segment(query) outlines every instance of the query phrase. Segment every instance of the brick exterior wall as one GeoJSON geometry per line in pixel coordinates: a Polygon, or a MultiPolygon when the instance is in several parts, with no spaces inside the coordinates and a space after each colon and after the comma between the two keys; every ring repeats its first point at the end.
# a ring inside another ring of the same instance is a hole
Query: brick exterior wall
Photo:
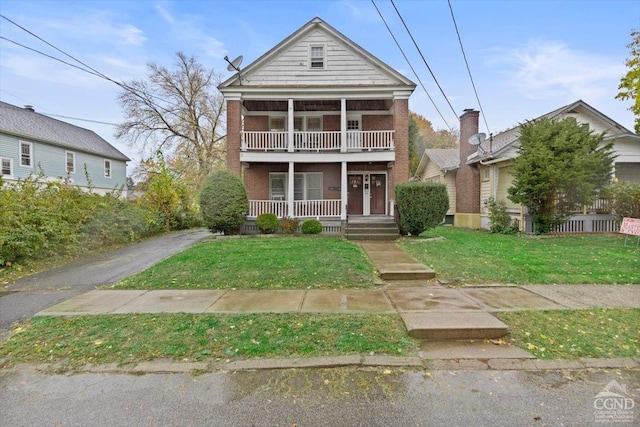
{"type": "Polygon", "coordinates": [[[241,142],[240,134],[241,128],[241,104],[239,100],[227,100],[227,152],[226,165],[229,171],[234,172],[237,176],[241,176],[240,152],[241,142]]]}
{"type": "MultiPolygon", "coordinates": [[[[244,170],[244,181],[248,194],[249,200],[269,200],[269,173],[288,173],[288,163],[252,163],[249,168],[244,170]]],[[[330,190],[329,187],[340,188],[341,182],[340,174],[341,170],[340,164],[325,164],[301,163],[295,165],[295,173],[314,172],[323,172],[323,195],[324,199],[340,199],[341,190],[330,190]]]]}
{"type": "Polygon", "coordinates": [[[269,116],[244,116],[244,131],[269,131],[269,116]]]}
{"type": "Polygon", "coordinates": [[[324,115],[323,118],[323,131],[340,131],[341,129],[341,120],[340,115],[324,115]]]}
{"type": "Polygon", "coordinates": [[[391,115],[362,115],[362,130],[365,131],[391,130],[394,129],[394,117],[391,115]]]}
{"type": "Polygon", "coordinates": [[[478,133],[479,123],[479,111],[468,109],[460,117],[460,165],[456,175],[456,209],[457,213],[480,213],[480,177],[478,169],[475,165],[467,165],[467,158],[477,150],[477,146],[470,145],[468,141],[471,136],[478,133]]]}
{"type": "Polygon", "coordinates": [[[389,181],[389,198],[395,199],[395,186],[400,183],[408,181],[409,177],[409,133],[408,129],[409,125],[409,118],[408,99],[395,99],[394,104],[393,129],[395,129],[395,150],[396,156],[392,174],[389,181]]]}

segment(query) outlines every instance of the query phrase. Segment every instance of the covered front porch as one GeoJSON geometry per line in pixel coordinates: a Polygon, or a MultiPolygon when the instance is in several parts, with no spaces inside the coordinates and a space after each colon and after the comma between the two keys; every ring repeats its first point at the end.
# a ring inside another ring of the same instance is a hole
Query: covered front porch
{"type": "Polygon", "coordinates": [[[330,219],[345,221],[350,217],[393,216],[394,209],[392,168],[394,162],[364,163],[359,162],[319,163],[321,164],[288,162],[289,163],[261,163],[247,164],[243,170],[244,179],[249,195],[249,209],[248,219],[253,219],[264,213],[271,213],[280,218],[286,217],[303,219],[307,218],[330,219]]]}

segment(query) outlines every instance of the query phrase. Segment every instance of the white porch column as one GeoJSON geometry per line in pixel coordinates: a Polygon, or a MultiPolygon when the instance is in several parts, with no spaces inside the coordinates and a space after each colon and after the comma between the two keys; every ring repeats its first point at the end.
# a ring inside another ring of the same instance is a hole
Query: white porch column
{"type": "Polygon", "coordinates": [[[341,132],[341,152],[347,152],[347,118],[346,99],[342,98],[341,101],[341,113],[340,118],[341,122],[340,126],[341,132]]]}
{"type": "Polygon", "coordinates": [[[293,99],[288,99],[287,125],[288,133],[287,139],[288,141],[288,152],[294,152],[294,103],[293,99]]]}
{"type": "Polygon", "coordinates": [[[348,190],[347,169],[347,162],[342,161],[341,166],[341,209],[340,216],[343,221],[347,219],[347,207],[348,199],[347,194],[348,190]]]}
{"type": "Polygon", "coordinates": [[[287,196],[288,216],[292,218],[294,217],[294,184],[295,174],[294,176],[295,171],[294,162],[289,162],[288,173],[288,187],[287,196]]]}

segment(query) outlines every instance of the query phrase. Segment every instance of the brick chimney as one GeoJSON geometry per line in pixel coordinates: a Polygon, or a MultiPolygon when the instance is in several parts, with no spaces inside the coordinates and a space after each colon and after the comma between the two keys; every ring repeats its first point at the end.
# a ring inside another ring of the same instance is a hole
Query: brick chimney
{"type": "Polygon", "coordinates": [[[474,165],[468,165],[467,160],[470,155],[476,152],[478,146],[469,145],[469,138],[478,132],[479,126],[479,111],[472,109],[465,109],[463,114],[460,117],[460,142],[459,146],[460,160],[460,164],[456,176],[456,213],[480,213],[480,178],[478,168],[474,165]]]}

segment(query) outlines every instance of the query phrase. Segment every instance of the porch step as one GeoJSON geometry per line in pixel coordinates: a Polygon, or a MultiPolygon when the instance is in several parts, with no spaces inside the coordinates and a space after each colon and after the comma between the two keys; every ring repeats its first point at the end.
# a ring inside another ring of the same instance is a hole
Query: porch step
{"type": "Polygon", "coordinates": [[[396,240],[399,236],[399,231],[397,226],[393,220],[381,220],[374,222],[348,222],[345,231],[345,237],[349,240],[366,240],[385,241],[396,240]]]}

